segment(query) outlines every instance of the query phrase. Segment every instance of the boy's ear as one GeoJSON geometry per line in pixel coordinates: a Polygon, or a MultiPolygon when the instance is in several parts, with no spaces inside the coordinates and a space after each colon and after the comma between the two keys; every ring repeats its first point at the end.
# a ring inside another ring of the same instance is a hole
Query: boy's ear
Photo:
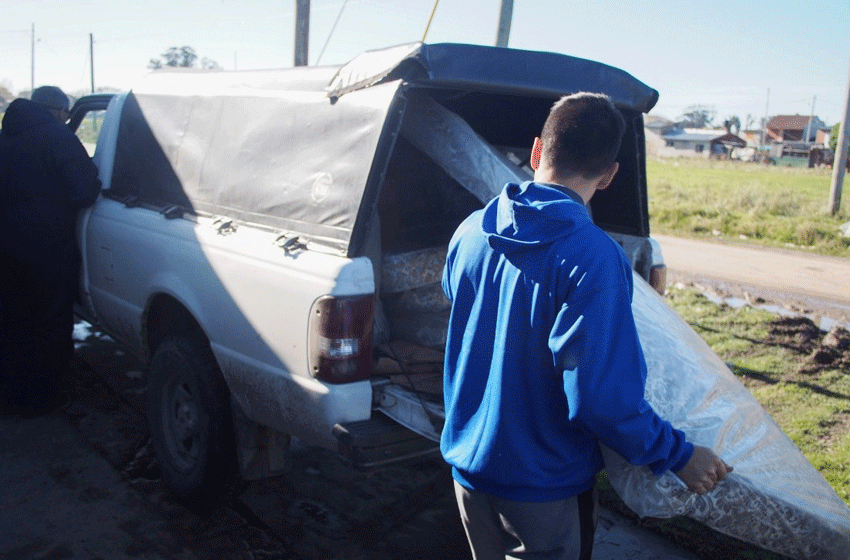
{"type": "Polygon", "coordinates": [[[598,190],[603,190],[607,188],[611,183],[619,168],[619,162],[613,162],[612,164],[600,179],[597,183],[596,188],[598,190]]]}
{"type": "Polygon", "coordinates": [[[536,171],[539,167],[541,158],[542,146],[542,142],[539,137],[535,137],[531,153],[530,162],[530,167],[536,171]]]}

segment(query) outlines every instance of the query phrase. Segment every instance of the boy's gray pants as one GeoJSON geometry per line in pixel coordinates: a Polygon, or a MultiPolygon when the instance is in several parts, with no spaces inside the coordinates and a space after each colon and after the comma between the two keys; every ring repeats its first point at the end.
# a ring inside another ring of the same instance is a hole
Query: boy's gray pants
{"type": "Polygon", "coordinates": [[[551,502],[533,503],[511,501],[467,489],[455,481],[454,486],[461,517],[475,560],[515,559],[520,560],[587,560],[591,558],[597,515],[597,501],[594,489],[568,499],[551,502]]]}

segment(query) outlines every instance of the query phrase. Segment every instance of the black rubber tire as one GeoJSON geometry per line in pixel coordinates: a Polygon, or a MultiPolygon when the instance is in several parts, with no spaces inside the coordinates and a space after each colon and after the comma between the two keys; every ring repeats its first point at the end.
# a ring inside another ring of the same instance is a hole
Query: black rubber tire
{"type": "Polygon", "coordinates": [[[153,445],[164,481],[176,493],[184,499],[198,505],[208,505],[223,495],[236,479],[237,471],[235,443],[228,390],[208,343],[202,335],[191,333],[179,333],[165,338],[155,351],[149,367],[148,384],[148,417],[153,445]]]}

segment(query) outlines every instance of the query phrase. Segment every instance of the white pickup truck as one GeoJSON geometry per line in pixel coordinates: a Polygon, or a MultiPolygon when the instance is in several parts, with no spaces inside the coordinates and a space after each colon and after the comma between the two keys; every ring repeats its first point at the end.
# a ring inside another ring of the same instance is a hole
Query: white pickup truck
{"type": "Polygon", "coordinates": [[[442,422],[442,352],[449,305],[439,286],[446,246],[458,223],[497,194],[505,182],[529,179],[528,152],[554,100],[566,93],[591,90],[609,94],[628,123],[614,184],[592,200],[593,219],[624,246],[638,274],[663,290],[663,265],[657,245],[649,238],[643,116],[657,101],[657,92],[619,69],[558,54],[465,45],[416,43],[366,53],[344,66],[243,72],[165,71],[152,73],[128,94],[83,97],[74,107],[70,126],[78,128],[90,112],[104,111],[94,156],[104,185],[101,198],[80,216],[78,232],[82,259],[78,312],[148,363],[149,418],[153,443],[166,482],[183,497],[202,499],[216,497],[237,474],[249,479],[271,475],[284,466],[290,434],[310,444],[337,449],[355,466],[368,467],[435,454],[442,422]]]}

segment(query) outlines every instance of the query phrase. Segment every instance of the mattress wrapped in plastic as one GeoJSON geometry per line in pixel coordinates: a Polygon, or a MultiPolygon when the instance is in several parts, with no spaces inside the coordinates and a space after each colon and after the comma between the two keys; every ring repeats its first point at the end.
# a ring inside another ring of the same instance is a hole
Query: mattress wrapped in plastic
{"type": "Polygon", "coordinates": [[[446,247],[434,247],[384,257],[382,268],[382,301],[390,326],[393,338],[440,350],[444,349],[451,303],[446,297],[441,286],[442,273],[446,257],[446,247]]]}
{"type": "Polygon", "coordinates": [[[692,443],[711,448],[734,468],[733,472],[712,491],[702,496],[691,493],[677,477],[669,472],[657,478],[647,467],[632,466],[610,449],[602,449],[610,481],[625,503],[639,516],[666,517],[683,515],[704,523],[720,532],[794,558],[826,560],[850,559],[850,510],[821,475],[808,461],[752,395],[698,335],[636,274],[633,309],[648,368],[646,398],[658,413],[684,432],[692,443]]]}

